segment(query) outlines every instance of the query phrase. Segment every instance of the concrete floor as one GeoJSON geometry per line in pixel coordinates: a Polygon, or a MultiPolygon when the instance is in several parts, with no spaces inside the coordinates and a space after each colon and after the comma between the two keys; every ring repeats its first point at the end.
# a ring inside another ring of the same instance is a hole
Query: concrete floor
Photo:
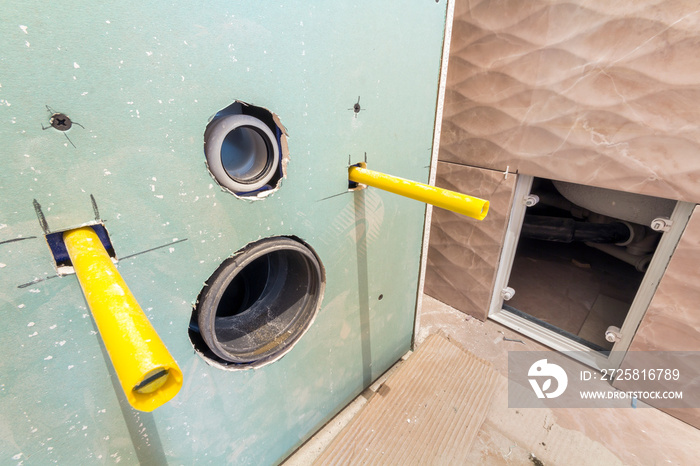
{"type": "Polygon", "coordinates": [[[419,345],[429,333],[440,332],[476,355],[491,362],[503,377],[501,388],[495,395],[490,412],[472,449],[474,464],[534,464],[530,455],[534,455],[545,464],[575,464],[608,465],[615,464],[648,465],[672,464],[683,465],[698,464],[698,450],[700,443],[700,430],[653,408],[592,409],[588,408],[524,409],[508,408],[506,384],[508,351],[516,350],[545,351],[550,349],[490,320],[483,322],[469,317],[430,297],[424,296],[421,329],[416,337],[419,345]],[[522,340],[524,344],[503,341],[503,337],[522,340]]]}
{"type": "MultiPolygon", "coordinates": [[[[471,446],[469,464],[492,465],[554,465],[558,464],[597,465],[627,464],[632,465],[683,465],[698,464],[698,446],[700,442],[700,431],[654,408],[638,408],[594,409],[586,408],[524,409],[508,408],[507,385],[508,351],[549,351],[546,347],[492,321],[480,322],[428,296],[424,296],[420,330],[416,338],[417,347],[432,333],[440,333],[458,345],[493,364],[501,377],[488,414],[475,441],[471,446]],[[519,339],[523,343],[506,341],[502,338],[519,339]]],[[[382,381],[381,379],[329,423],[286,462],[286,466],[311,464],[324,448],[361,409],[382,381]]]]}

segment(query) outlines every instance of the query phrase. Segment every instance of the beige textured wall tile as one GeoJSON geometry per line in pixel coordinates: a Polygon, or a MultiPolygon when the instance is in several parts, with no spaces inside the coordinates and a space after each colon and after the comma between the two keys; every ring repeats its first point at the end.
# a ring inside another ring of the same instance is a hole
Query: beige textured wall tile
{"type": "Polygon", "coordinates": [[[512,174],[506,179],[503,173],[460,165],[438,162],[437,186],[487,199],[490,203],[489,212],[484,220],[479,221],[436,207],[433,212],[425,287],[425,293],[459,310],[482,320],[486,319],[499,259],[504,239],[516,177],[512,174]]]}
{"type": "MultiPolygon", "coordinates": [[[[689,381],[698,376],[700,368],[690,366],[689,361],[675,353],[648,353],[655,352],[700,351],[700,282],[697,278],[700,261],[700,207],[696,207],[644,317],[630,346],[629,351],[621,366],[622,369],[637,367],[642,362],[648,367],[679,369],[682,376],[689,381]],[[636,351],[644,351],[644,355],[640,356],[636,351]]],[[[663,409],[670,414],[700,428],[700,409],[663,409]]],[[[640,382],[615,383],[616,388],[627,390],[651,389],[640,382]]],[[[660,390],[666,387],[655,387],[660,390]]]]}
{"type": "Polygon", "coordinates": [[[509,169],[531,175],[700,203],[700,74],[700,4],[670,0],[608,2],[602,0],[546,1],[486,0],[479,2],[457,1],[448,76],[440,155],[440,160],[500,170],[509,169]]]}
{"type": "Polygon", "coordinates": [[[700,281],[698,275],[700,264],[700,207],[696,207],[645,315],[630,346],[630,351],[700,351],[700,281]]]}

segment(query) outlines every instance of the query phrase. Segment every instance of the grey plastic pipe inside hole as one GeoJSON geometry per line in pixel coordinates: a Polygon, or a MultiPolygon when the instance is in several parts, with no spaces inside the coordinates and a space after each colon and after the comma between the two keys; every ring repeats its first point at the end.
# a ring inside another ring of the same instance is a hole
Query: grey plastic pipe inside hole
{"type": "Polygon", "coordinates": [[[237,114],[225,116],[214,123],[209,131],[205,144],[205,154],[210,171],[221,185],[235,193],[246,193],[255,191],[265,186],[276,173],[279,163],[279,151],[275,136],[269,127],[259,119],[248,115],[237,114]]]}

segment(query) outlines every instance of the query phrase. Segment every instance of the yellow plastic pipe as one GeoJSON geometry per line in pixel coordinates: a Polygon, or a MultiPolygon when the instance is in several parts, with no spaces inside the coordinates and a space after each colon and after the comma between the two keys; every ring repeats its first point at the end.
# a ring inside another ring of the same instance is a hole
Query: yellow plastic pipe
{"type": "Polygon", "coordinates": [[[360,166],[349,166],[348,175],[350,181],[367,185],[455,212],[481,221],[486,217],[489,207],[489,202],[479,198],[436,187],[370,170],[360,166]]]}
{"type": "Polygon", "coordinates": [[[150,412],[172,399],[181,388],[183,379],[181,371],[122,278],[94,230],[88,226],[63,233],[63,239],[85,297],[126,397],[133,408],[142,411],[150,412]]]}

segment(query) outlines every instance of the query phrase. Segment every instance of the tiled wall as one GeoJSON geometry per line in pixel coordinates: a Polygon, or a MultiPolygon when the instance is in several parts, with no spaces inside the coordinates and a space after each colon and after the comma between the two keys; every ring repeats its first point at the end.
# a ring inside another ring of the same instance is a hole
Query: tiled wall
{"type": "Polygon", "coordinates": [[[516,179],[514,175],[507,176],[499,172],[443,162],[438,162],[436,186],[470,194],[490,201],[489,212],[484,220],[479,221],[442,209],[433,209],[425,287],[426,293],[461,311],[472,315],[482,320],[486,320],[494,281],[511,206],[511,201],[516,179]]]}
{"type": "Polygon", "coordinates": [[[476,1],[458,0],[456,5],[441,142],[440,160],[487,168],[515,171],[537,176],[693,202],[700,201],[700,22],[700,6],[695,2],[625,0],[616,2],[605,0],[488,0],[476,1]]]}
{"type": "Polygon", "coordinates": [[[630,347],[630,351],[651,350],[678,351],[700,351],[700,207],[696,207],[694,212],[661,280],[644,318],[637,331],[635,338],[630,347]]]}
{"type": "MultiPolygon", "coordinates": [[[[470,167],[542,177],[698,203],[700,196],[700,4],[667,0],[528,0],[457,0],[456,4],[439,159],[438,183],[469,193],[492,190],[499,174],[470,167]]],[[[489,215],[496,217],[476,224],[438,209],[434,211],[425,292],[481,319],[486,317],[508,216],[510,186],[492,192],[499,195],[489,215]]],[[[633,341],[631,350],[700,349],[700,212],[696,211],[633,341]]],[[[700,427],[700,413],[672,413],[700,427]]]]}
{"type": "MultiPolygon", "coordinates": [[[[652,357],[656,364],[652,367],[679,369],[682,377],[689,381],[699,378],[700,368],[692,366],[685,354],[678,352],[700,352],[700,207],[696,207],[663,277],[630,346],[629,351],[662,352],[663,353],[645,353],[645,362],[652,357]]],[[[686,409],[666,410],[671,414],[693,425],[700,427],[700,409],[686,409]]],[[[633,367],[636,359],[630,352],[620,368],[633,367]]],[[[634,383],[623,384],[617,383],[617,387],[623,389],[639,389],[634,383]]],[[[693,389],[697,394],[700,389],[700,380],[697,380],[693,389]]],[[[684,395],[689,398],[690,393],[684,395]]]]}

